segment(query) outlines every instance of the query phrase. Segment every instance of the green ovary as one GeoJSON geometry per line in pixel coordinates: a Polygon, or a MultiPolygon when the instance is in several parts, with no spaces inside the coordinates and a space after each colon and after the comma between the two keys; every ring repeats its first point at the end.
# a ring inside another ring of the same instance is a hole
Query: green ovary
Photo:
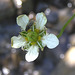
{"type": "Polygon", "coordinates": [[[20,32],[20,33],[25,39],[29,44],[30,42],[30,45],[34,45],[38,43],[36,42],[40,42],[42,38],[42,36],[46,33],[43,31],[38,30],[40,29],[36,29],[32,30],[31,29],[27,30],[27,32],[25,31],[20,32]],[[40,35],[40,33],[41,33],[41,34],[40,35]]]}
{"type": "Polygon", "coordinates": [[[39,34],[38,36],[37,32],[33,31],[35,32],[32,31],[30,32],[28,32],[27,37],[28,41],[31,42],[37,42],[38,38],[39,34]]]}

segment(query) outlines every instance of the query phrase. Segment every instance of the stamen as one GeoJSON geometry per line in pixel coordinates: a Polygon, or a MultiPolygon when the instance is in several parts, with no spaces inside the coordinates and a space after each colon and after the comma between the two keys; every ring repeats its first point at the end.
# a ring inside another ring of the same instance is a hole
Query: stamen
{"type": "Polygon", "coordinates": [[[25,37],[25,40],[28,41],[28,39],[29,38],[25,37]]]}
{"type": "Polygon", "coordinates": [[[43,30],[39,35],[41,35],[45,32],[43,30]]]}
{"type": "Polygon", "coordinates": [[[38,41],[42,40],[41,39],[41,36],[38,36],[38,41]]]}
{"type": "Polygon", "coordinates": [[[37,40],[37,43],[43,52],[43,48],[39,42],[37,40]]]}
{"type": "Polygon", "coordinates": [[[39,30],[37,29],[35,29],[35,32],[39,33],[39,30]]]}
{"type": "Polygon", "coordinates": [[[35,45],[37,43],[35,42],[31,42],[31,45],[35,45]]]}
{"type": "Polygon", "coordinates": [[[26,32],[31,32],[31,29],[30,29],[26,32]]]}

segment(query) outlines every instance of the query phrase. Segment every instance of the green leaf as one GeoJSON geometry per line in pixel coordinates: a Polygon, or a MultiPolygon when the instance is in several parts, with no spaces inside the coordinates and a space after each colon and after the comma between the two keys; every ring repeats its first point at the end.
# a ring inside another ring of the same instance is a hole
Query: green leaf
{"type": "Polygon", "coordinates": [[[58,38],[61,37],[65,29],[70,22],[74,19],[75,15],[75,13],[66,23],[63,27],[60,32],[57,36],[58,38]]]}

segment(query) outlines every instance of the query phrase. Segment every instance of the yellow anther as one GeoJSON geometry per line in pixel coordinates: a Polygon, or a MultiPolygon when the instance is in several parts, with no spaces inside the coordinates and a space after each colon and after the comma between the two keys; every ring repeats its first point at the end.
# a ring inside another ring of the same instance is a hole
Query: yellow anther
{"type": "Polygon", "coordinates": [[[11,47],[13,47],[13,40],[11,38],[11,47]]]}
{"type": "Polygon", "coordinates": [[[38,41],[42,40],[41,39],[41,36],[38,36],[38,41]]]}
{"type": "Polygon", "coordinates": [[[37,43],[35,42],[31,42],[31,45],[35,45],[37,43]]]}
{"type": "Polygon", "coordinates": [[[35,32],[39,33],[39,30],[37,29],[35,29],[35,32]]]}
{"type": "Polygon", "coordinates": [[[26,32],[31,32],[31,29],[30,29],[26,32]]]}
{"type": "Polygon", "coordinates": [[[25,40],[28,41],[28,39],[29,38],[25,37],[25,40]]]}

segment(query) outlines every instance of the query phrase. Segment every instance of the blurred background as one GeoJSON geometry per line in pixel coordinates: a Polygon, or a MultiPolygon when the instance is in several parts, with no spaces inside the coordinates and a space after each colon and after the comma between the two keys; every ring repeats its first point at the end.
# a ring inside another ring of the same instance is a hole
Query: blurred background
{"type": "Polygon", "coordinates": [[[39,12],[44,12],[46,16],[48,21],[47,22],[46,26],[48,29],[48,33],[52,33],[56,35],[59,34],[59,33],[61,29],[67,21],[73,14],[72,12],[75,7],[75,0],[0,0],[0,75],[75,75],[75,18],[71,21],[65,30],[63,34],[59,39],[60,40],[60,44],[56,48],[51,50],[46,47],[45,47],[43,52],[40,51],[40,55],[39,56],[34,62],[29,63],[25,60],[24,55],[25,57],[26,52],[21,50],[22,49],[15,49],[11,48],[11,37],[13,36],[17,36],[19,34],[20,28],[17,24],[16,21],[16,17],[21,14],[26,14],[28,15],[30,19],[34,19],[35,15],[39,12]]]}

